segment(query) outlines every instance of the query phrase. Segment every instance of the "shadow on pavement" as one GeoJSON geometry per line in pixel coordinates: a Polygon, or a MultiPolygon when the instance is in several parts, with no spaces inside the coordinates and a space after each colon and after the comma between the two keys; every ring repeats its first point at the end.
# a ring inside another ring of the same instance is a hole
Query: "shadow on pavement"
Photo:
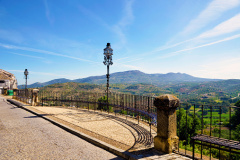
{"type": "Polygon", "coordinates": [[[46,116],[53,115],[51,114],[41,114],[38,116],[39,115],[33,116],[23,117],[26,118],[40,118],[46,116]]]}
{"type": "Polygon", "coordinates": [[[169,154],[162,153],[156,150],[152,147],[153,148],[144,149],[130,152],[131,154],[136,155],[139,159],[144,158],[155,156],[160,156],[167,155],[169,154]]]}

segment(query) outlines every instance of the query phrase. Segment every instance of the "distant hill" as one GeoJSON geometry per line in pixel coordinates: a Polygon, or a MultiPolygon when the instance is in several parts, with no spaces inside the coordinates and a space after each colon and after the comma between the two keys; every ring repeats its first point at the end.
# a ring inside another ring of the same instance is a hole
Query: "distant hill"
{"type": "MultiPolygon", "coordinates": [[[[139,95],[148,95],[153,96],[165,93],[172,93],[159,87],[153,85],[147,84],[111,84],[109,88],[110,88],[110,92],[117,93],[123,93],[139,95]]],[[[70,92],[89,91],[99,93],[105,93],[106,88],[105,85],[101,85],[85,83],[69,82],[65,83],[58,83],[42,87],[41,90],[44,91],[62,92],[66,92],[70,93],[70,92]]]]}
{"type": "Polygon", "coordinates": [[[72,92],[87,91],[91,90],[93,92],[104,92],[105,90],[105,88],[104,88],[100,85],[84,83],[68,82],[64,83],[57,83],[45,86],[41,88],[41,90],[46,91],[63,92],[72,92]]]}
{"type": "Polygon", "coordinates": [[[240,98],[238,95],[240,92],[240,80],[238,79],[231,79],[227,80],[214,81],[206,82],[186,82],[174,84],[166,85],[161,87],[163,90],[167,90],[173,93],[178,94],[181,99],[187,99],[191,98],[193,99],[200,98],[205,98],[212,99],[217,101],[219,99],[238,99],[240,98]]]}
{"type": "MultiPolygon", "coordinates": [[[[153,74],[148,74],[135,70],[131,71],[112,73],[110,79],[110,84],[109,88],[111,93],[124,93],[137,95],[154,96],[158,96],[164,94],[173,94],[179,98],[181,102],[185,102],[195,104],[209,104],[214,105],[233,106],[240,98],[239,94],[240,92],[240,80],[238,79],[221,80],[217,79],[207,79],[194,77],[190,75],[182,73],[153,74]]],[[[74,80],[64,79],[57,79],[53,80],[43,83],[35,83],[28,86],[28,88],[32,88],[41,87],[41,91],[51,91],[62,92],[66,93],[70,95],[75,92],[90,91],[96,93],[105,93],[106,87],[106,76],[105,75],[101,76],[95,76],[79,79],[74,80]]]]}
{"type": "MultiPolygon", "coordinates": [[[[110,77],[110,82],[113,83],[120,83],[135,84],[142,83],[153,84],[158,85],[171,83],[188,82],[199,82],[212,81],[216,81],[216,79],[207,79],[194,77],[190,75],[183,73],[177,73],[157,74],[147,74],[137,70],[133,70],[131,71],[119,72],[111,74],[110,77]]],[[[73,82],[84,83],[88,83],[101,84],[106,83],[106,76],[104,75],[102,76],[94,76],[86,78],[73,80],[75,81],[73,82]]]]}
{"type": "MultiPolygon", "coordinates": [[[[55,79],[47,82],[41,83],[37,82],[27,86],[29,87],[27,88],[38,88],[53,84],[60,83],[72,82],[71,81],[71,80],[63,78],[59,79],[55,79]]],[[[25,85],[19,85],[18,88],[21,89],[25,88],[25,85]]]]}
{"type": "MultiPolygon", "coordinates": [[[[148,74],[146,74],[142,72],[134,70],[132,71],[118,72],[110,74],[110,83],[126,83],[130,84],[137,83],[151,83],[151,78],[150,80],[148,74]]],[[[73,81],[75,82],[82,83],[87,83],[102,84],[106,83],[106,75],[102,75],[104,76],[94,76],[86,78],[81,79],[77,79],[73,81]]]]}
{"type": "MultiPolygon", "coordinates": [[[[193,76],[183,73],[177,73],[157,74],[147,74],[137,70],[133,70],[129,71],[112,73],[110,76],[110,83],[113,84],[119,83],[132,84],[137,84],[142,83],[151,84],[155,85],[160,86],[168,84],[174,84],[184,82],[201,82],[218,81],[220,80],[215,79],[209,79],[193,77],[193,76]]],[[[103,76],[93,76],[74,80],[64,79],[65,78],[52,80],[44,83],[35,83],[28,86],[30,88],[42,87],[48,85],[57,83],[76,82],[80,83],[101,84],[105,84],[106,82],[106,75],[101,75],[103,76]]]]}
{"type": "Polygon", "coordinates": [[[173,92],[180,92],[188,94],[189,93],[195,93],[199,94],[204,93],[218,92],[233,93],[239,93],[240,89],[240,80],[236,79],[232,79],[228,80],[225,80],[209,82],[193,83],[180,83],[163,87],[164,89],[169,88],[171,88],[173,92]]]}

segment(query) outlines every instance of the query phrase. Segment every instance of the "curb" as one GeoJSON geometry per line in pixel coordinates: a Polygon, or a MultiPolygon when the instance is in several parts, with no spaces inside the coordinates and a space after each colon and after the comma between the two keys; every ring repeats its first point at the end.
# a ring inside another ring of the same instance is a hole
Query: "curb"
{"type": "Polygon", "coordinates": [[[128,160],[135,160],[139,159],[137,156],[132,154],[128,152],[117,148],[113,146],[99,140],[95,138],[89,136],[85,134],[75,130],[65,125],[59,123],[49,118],[42,116],[42,115],[35,112],[29,109],[24,107],[25,106],[31,106],[29,105],[25,105],[21,103],[11,99],[7,99],[7,101],[14,105],[27,111],[33,114],[46,120],[55,125],[72,134],[78,137],[83,139],[92,144],[101,148],[114,154],[128,160]]]}

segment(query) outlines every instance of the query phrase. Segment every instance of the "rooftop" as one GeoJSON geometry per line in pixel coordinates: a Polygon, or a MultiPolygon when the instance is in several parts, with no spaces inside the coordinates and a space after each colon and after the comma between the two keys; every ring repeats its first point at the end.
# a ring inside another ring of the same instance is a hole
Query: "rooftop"
{"type": "Polygon", "coordinates": [[[12,74],[4,70],[0,69],[0,80],[14,80],[15,78],[16,77],[12,74]]]}

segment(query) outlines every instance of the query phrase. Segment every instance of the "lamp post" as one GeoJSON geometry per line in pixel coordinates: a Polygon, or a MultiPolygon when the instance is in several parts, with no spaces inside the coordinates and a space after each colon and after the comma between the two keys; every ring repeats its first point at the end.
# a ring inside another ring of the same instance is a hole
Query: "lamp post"
{"type": "Polygon", "coordinates": [[[107,45],[105,49],[104,50],[104,62],[103,60],[104,65],[107,65],[107,75],[106,73],[107,83],[106,87],[107,89],[106,88],[107,96],[107,102],[108,114],[109,112],[109,105],[108,100],[109,84],[109,76],[110,78],[109,69],[109,65],[112,65],[113,64],[112,60],[113,50],[111,47],[110,43],[107,43],[107,45]]]}
{"type": "Polygon", "coordinates": [[[25,69],[24,73],[26,81],[25,86],[25,97],[27,94],[27,77],[29,73],[27,69],[25,69]]]}

